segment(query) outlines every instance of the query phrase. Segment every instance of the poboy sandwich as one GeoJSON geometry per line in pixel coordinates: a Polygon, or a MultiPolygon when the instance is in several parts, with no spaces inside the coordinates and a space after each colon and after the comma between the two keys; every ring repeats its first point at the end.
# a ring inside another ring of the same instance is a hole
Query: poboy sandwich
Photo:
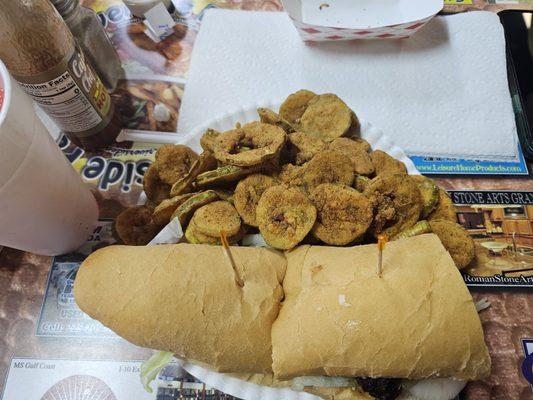
{"type": "Polygon", "coordinates": [[[294,387],[329,397],[360,399],[395,399],[404,391],[409,391],[420,399],[451,399],[461,390],[466,381],[484,378],[490,373],[490,360],[474,303],[452,259],[436,235],[426,234],[389,243],[383,256],[383,270],[381,276],[376,273],[377,245],[368,245],[345,248],[301,246],[286,254],[260,248],[231,247],[238,272],[225,260],[220,246],[180,244],[145,247],[113,246],[99,250],[88,257],[79,269],[74,290],[76,301],[82,310],[136,345],[172,352],[179,357],[221,372],[242,373],[272,373],[277,380],[293,379],[294,387]],[[242,287],[235,282],[235,272],[245,281],[242,287]],[[435,378],[444,378],[436,385],[423,386],[435,378]]]}

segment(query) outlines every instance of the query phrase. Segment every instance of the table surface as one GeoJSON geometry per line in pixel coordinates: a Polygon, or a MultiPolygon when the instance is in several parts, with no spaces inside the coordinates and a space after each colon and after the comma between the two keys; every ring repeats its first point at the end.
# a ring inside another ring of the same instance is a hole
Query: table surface
{"type": "MultiPolygon", "coordinates": [[[[30,358],[88,360],[143,360],[153,353],[149,350],[140,348],[118,339],[92,339],[72,337],[37,337],[36,332],[53,258],[35,255],[4,247],[0,254],[0,394],[13,357],[30,358]]],[[[126,10],[120,0],[84,0],[84,4],[101,13],[113,42],[130,75],[130,79],[120,85],[114,95],[116,99],[134,99],[134,106],[147,105],[148,115],[130,115],[127,127],[137,129],[172,132],[179,112],[179,104],[191,51],[199,22],[193,13],[179,22],[188,27],[184,35],[169,46],[155,46],[138,30],[140,23],[130,20],[126,10]],[[172,109],[173,117],[170,125],[164,126],[154,121],[149,115],[151,102],[164,102],[172,109]],[[123,13],[122,21],[117,20],[117,13],[106,12],[113,7],[123,13]],[[153,77],[149,79],[138,78],[147,74],[153,77]]],[[[520,340],[524,338],[533,338],[533,292],[525,290],[473,290],[474,299],[488,298],[493,305],[481,315],[493,363],[493,374],[487,380],[469,385],[464,394],[467,399],[533,399],[533,391],[518,370],[524,356],[520,340]]],[[[110,179],[90,180],[84,177],[100,204],[100,219],[112,219],[124,208],[137,204],[142,190],[142,177],[124,177],[120,182],[112,182],[109,163],[102,176],[110,179]]],[[[60,144],[64,152],[79,172],[95,156],[124,163],[147,164],[153,160],[154,146],[127,142],[96,153],[85,153],[64,139],[60,144]]],[[[438,184],[448,190],[533,190],[533,176],[515,178],[473,177],[436,178],[438,184]]],[[[283,9],[278,0],[223,0],[216,4],[228,8],[278,11],[283,9]]],[[[456,12],[471,9],[501,9],[504,5],[475,0],[464,5],[446,5],[445,12],[456,12]]],[[[507,6],[533,9],[531,3],[507,6]]],[[[190,4],[180,0],[177,3],[190,10],[190,4]]]]}

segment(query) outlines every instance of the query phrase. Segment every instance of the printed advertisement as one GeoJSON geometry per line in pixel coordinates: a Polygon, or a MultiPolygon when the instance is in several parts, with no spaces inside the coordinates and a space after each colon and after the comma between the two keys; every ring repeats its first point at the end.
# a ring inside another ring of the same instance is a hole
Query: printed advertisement
{"type": "Polygon", "coordinates": [[[141,361],[102,361],[80,360],[26,358],[12,358],[3,395],[2,400],[137,400],[172,400],[185,399],[230,400],[235,398],[208,387],[197,380],[185,371],[177,363],[170,364],[163,369],[152,384],[153,394],[145,391],[140,380],[140,373],[141,361]]]}
{"type": "Polygon", "coordinates": [[[533,191],[462,191],[457,190],[448,192],[456,207],[457,220],[468,232],[475,242],[475,257],[472,263],[462,271],[465,282],[468,286],[502,286],[533,287],[533,191]]]}
{"type": "Polygon", "coordinates": [[[156,148],[128,148],[112,147],[96,152],[88,153],[71,143],[66,137],[62,136],[58,142],[64,154],[81,176],[83,180],[89,184],[99,204],[100,210],[100,218],[114,218],[125,208],[138,204],[140,195],[143,191],[143,181],[144,173],[154,160],[156,148]]]}
{"type": "Polygon", "coordinates": [[[73,287],[77,272],[82,261],[91,253],[99,248],[115,243],[112,232],[113,220],[100,220],[92,235],[85,245],[76,252],[66,255],[54,257],[48,279],[40,315],[37,325],[36,335],[47,337],[117,337],[114,333],[97,321],[92,319],[78,308],[74,300],[73,287]]]}

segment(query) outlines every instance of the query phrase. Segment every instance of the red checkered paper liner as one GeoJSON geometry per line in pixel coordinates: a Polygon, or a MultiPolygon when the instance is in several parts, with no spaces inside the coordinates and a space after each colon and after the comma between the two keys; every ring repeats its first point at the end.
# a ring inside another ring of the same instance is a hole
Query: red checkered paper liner
{"type": "Polygon", "coordinates": [[[290,17],[293,23],[297,29],[303,41],[307,42],[324,41],[350,40],[359,39],[404,39],[410,37],[428,22],[434,16],[431,16],[418,21],[375,28],[367,29],[359,29],[341,28],[321,26],[307,24],[290,17]]]}

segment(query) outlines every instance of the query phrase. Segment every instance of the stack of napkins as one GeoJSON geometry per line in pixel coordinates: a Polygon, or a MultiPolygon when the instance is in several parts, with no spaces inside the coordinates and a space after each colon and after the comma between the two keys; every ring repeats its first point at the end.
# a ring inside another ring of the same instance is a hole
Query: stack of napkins
{"type": "Polygon", "coordinates": [[[305,45],[285,13],[210,10],[205,15],[195,44],[177,130],[183,135],[212,119],[244,107],[270,100],[280,101],[293,91],[304,88],[320,93],[331,92],[340,96],[363,119],[378,127],[409,155],[468,158],[492,160],[514,160],[517,156],[517,137],[513,109],[507,80],[504,33],[497,15],[486,12],[474,12],[435,18],[409,40],[330,42],[305,45]]]}

